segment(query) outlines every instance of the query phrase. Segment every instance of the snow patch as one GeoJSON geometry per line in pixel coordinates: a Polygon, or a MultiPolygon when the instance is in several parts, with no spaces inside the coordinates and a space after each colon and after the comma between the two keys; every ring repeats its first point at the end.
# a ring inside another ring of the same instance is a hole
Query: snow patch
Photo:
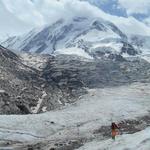
{"type": "Polygon", "coordinates": [[[94,59],[89,55],[82,49],[76,47],[72,47],[70,48],[64,49],[56,50],[54,54],[57,55],[61,54],[70,55],[75,55],[83,57],[89,59],[94,59]]]}
{"type": "Polygon", "coordinates": [[[5,90],[0,90],[0,93],[5,93],[5,90]]]}
{"type": "Polygon", "coordinates": [[[39,100],[36,107],[32,107],[31,109],[33,114],[34,112],[34,114],[38,113],[39,110],[44,99],[47,95],[48,94],[44,91],[42,92],[42,96],[43,97],[39,98],[39,100]]]}

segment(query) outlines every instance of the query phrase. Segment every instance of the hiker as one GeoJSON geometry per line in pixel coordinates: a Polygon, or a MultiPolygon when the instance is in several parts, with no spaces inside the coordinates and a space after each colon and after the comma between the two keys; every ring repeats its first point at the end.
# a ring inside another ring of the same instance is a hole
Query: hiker
{"type": "Polygon", "coordinates": [[[111,132],[112,138],[114,141],[117,134],[118,136],[118,129],[120,129],[120,127],[114,122],[112,122],[111,128],[111,132]]]}

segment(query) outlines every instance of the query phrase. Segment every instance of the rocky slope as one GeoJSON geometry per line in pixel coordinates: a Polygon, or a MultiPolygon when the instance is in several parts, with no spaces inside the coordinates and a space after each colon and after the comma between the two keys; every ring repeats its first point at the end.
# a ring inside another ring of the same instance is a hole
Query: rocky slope
{"type": "MultiPolygon", "coordinates": [[[[110,86],[121,85],[126,83],[130,83],[138,81],[149,81],[150,70],[150,66],[149,63],[144,60],[140,59],[131,60],[119,61],[105,60],[87,61],[83,61],[81,60],[77,57],[73,57],[65,55],[60,55],[56,56],[53,63],[56,65],[50,65],[48,64],[43,71],[45,77],[43,77],[48,79],[48,78],[52,77],[54,81],[62,85],[64,84],[65,86],[69,85],[69,78],[74,77],[72,80],[77,83],[74,85],[78,85],[77,81],[82,81],[84,87],[92,88],[110,86]]],[[[81,86],[79,82],[79,87],[81,86]]]]}
{"type": "Polygon", "coordinates": [[[91,60],[87,59],[83,60],[81,57],[70,55],[57,55],[56,57],[48,55],[38,55],[26,54],[26,57],[22,57],[25,55],[17,55],[1,46],[0,49],[0,73],[0,93],[1,97],[0,114],[16,114],[20,113],[21,114],[45,112],[45,111],[52,110],[76,101],[80,96],[86,94],[86,88],[100,88],[108,86],[116,86],[130,83],[135,82],[150,82],[150,67],[149,63],[141,59],[137,59],[130,61],[126,60],[116,61],[108,59],[96,60],[91,60]],[[34,59],[37,57],[39,59],[34,59]],[[42,63],[42,59],[44,60],[42,63]]]}
{"type": "MultiPolygon", "coordinates": [[[[60,99],[65,98],[64,103],[66,103],[69,96],[71,95],[67,94],[67,90],[63,92],[53,80],[49,79],[48,81],[44,78],[42,77],[42,73],[38,70],[24,64],[24,61],[22,61],[21,57],[17,56],[17,55],[1,46],[0,47],[0,114],[20,114],[37,113],[57,108],[62,105],[64,104],[60,103],[60,99]],[[45,108],[44,106],[45,103],[45,108]]],[[[50,61],[52,58],[50,55],[49,57],[50,61]]],[[[71,97],[70,100],[71,102],[71,97]]]]}

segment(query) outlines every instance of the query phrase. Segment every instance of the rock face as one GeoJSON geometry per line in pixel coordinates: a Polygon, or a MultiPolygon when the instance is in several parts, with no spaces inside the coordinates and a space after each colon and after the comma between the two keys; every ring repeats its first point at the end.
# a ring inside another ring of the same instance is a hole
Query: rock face
{"type": "Polygon", "coordinates": [[[30,31],[30,32],[23,36],[17,37],[12,37],[3,42],[2,45],[10,49],[19,50],[27,52],[41,53],[50,54],[75,54],[83,57],[94,58],[108,57],[112,55],[118,56],[122,57],[122,54],[132,55],[132,56],[137,54],[137,51],[129,44],[127,36],[112,23],[107,21],[100,18],[91,18],[77,17],[72,19],[69,21],[63,20],[59,20],[55,23],[46,27],[30,31]]]}
{"type": "Polygon", "coordinates": [[[63,93],[56,83],[52,80],[48,81],[41,76],[42,74],[40,71],[28,66],[24,65],[21,60],[19,56],[1,46],[0,49],[0,96],[1,94],[0,103],[0,113],[3,114],[19,114],[38,113],[44,111],[51,110],[63,105],[64,104],[61,104],[59,99],[65,98],[65,96],[67,100],[67,93],[63,93]]]}

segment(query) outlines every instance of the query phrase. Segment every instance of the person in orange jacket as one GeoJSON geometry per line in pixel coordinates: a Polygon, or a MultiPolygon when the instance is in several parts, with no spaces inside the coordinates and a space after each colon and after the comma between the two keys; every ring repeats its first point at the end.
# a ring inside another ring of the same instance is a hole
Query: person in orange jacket
{"type": "Polygon", "coordinates": [[[114,141],[117,134],[118,135],[119,134],[118,129],[120,129],[120,127],[114,122],[112,122],[111,128],[111,132],[112,138],[114,141]]]}

